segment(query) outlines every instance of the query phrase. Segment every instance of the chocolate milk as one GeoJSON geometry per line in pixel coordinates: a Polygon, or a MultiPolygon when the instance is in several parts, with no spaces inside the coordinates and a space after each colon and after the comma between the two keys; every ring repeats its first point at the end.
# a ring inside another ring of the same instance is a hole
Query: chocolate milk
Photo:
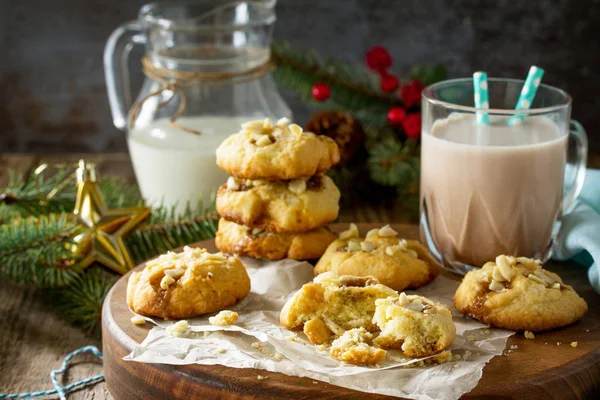
{"type": "Polygon", "coordinates": [[[430,132],[424,132],[422,139],[421,183],[421,208],[426,201],[429,227],[438,250],[446,260],[455,260],[478,267],[502,254],[542,258],[546,253],[562,211],[563,187],[568,134],[546,117],[527,117],[520,125],[508,126],[506,118],[490,116],[492,125],[478,125],[473,115],[460,115],[435,122],[430,132]]]}

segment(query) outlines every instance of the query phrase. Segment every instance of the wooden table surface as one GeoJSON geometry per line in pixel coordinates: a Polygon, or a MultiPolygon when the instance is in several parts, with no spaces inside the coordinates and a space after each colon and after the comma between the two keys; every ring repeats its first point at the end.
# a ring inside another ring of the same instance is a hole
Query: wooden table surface
{"type": "MultiPolygon", "coordinates": [[[[0,393],[12,393],[48,389],[52,388],[49,374],[51,370],[59,367],[64,357],[70,352],[80,347],[93,344],[100,348],[101,344],[98,338],[88,336],[55,315],[43,301],[38,291],[32,288],[13,285],[0,281],[0,372],[0,393]]],[[[126,153],[107,154],[0,154],[0,187],[7,186],[10,170],[26,174],[41,163],[75,162],[82,158],[97,163],[100,175],[111,175],[120,176],[131,182],[135,180],[129,157],[126,153]]],[[[339,222],[406,222],[406,216],[400,211],[363,206],[341,211],[339,222]]],[[[84,364],[74,367],[66,378],[70,382],[102,372],[101,363],[93,357],[82,356],[77,360],[88,361],[84,364]]],[[[68,397],[70,399],[99,399],[112,398],[103,382],[89,389],[82,390],[68,397]]],[[[591,155],[588,165],[595,168],[600,168],[600,154],[591,155]]]]}

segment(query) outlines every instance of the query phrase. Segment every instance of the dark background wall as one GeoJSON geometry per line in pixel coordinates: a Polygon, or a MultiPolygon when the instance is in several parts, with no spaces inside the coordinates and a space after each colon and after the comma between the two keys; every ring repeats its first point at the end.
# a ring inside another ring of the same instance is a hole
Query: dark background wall
{"type": "MultiPolygon", "coordinates": [[[[587,129],[593,151],[600,152],[600,134],[596,131],[600,123],[600,34],[600,0],[378,0],[280,0],[277,6],[278,18],[275,37],[298,46],[312,47],[322,54],[362,60],[365,49],[374,44],[386,45],[394,56],[396,73],[406,73],[414,63],[446,63],[451,77],[468,76],[475,70],[486,70],[490,76],[524,77],[530,65],[535,64],[546,68],[544,82],[563,88],[574,96],[573,117],[580,120],[587,129]]],[[[111,31],[123,22],[135,18],[142,2],[117,0],[85,1],[0,0],[0,151],[22,152],[29,151],[125,151],[125,136],[112,125],[104,85],[102,58],[103,47],[111,31]]],[[[303,121],[310,113],[303,104],[287,96],[298,121],[303,121]]]]}

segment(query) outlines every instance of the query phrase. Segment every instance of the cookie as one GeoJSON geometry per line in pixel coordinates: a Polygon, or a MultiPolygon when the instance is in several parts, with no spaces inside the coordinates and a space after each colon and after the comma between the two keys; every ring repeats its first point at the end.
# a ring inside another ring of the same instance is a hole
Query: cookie
{"type": "Polygon", "coordinates": [[[448,307],[421,296],[401,294],[397,297],[376,300],[376,308],[373,320],[382,332],[374,341],[375,345],[382,348],[395,349],[401,349],[407,357],[421,357],[433,355],[439,353],[451,345],[456,335],[456,329],[452,319],[452,314],[448,307]]]}
{"type": "Polygon", "coordinates": [[[215,242],[220,251],[241,256],[249,256],[254,258],[276,260],[287,258],[299,260],[316,259],[320,257],[328,246],[335,238],[335,234],[323,227],[300,233],[274,233],[265,231],[259,228],[249,228],[221,218],[215,242]]]}
{"type": "Polygon", "coordinates": [[[417,241],[400,239],[392,228],[387,226],[369,231],[364,239],[360,238],[356,225],[352,224],[349,230],[341,233],[339,239],[331,243],[324,254],[315,267],[315,274],[332,271],[339,275],[374,276],[383,284],[399,291],[409,288],[415,289],[425,285],[433,280],[438,275],[439,267],[422,244],[417,241]]]}
{"type": "Polygon", "coordinates": [[[186,247],[181,253],[170,252],[146,263],[146,267],[141,272],[133,272],[129,279],[127,289],[127,304],[135,312],[141,315],[159,317],[165,319],[177,319],[192,318],[207,313],[219,311],[236,303],[245,297],[250,292],[250,280],[246,270],[239,259],[235,257],[227,257],[219,253],[215,254],[208,253],[206,249],[186,247]]]}
{"type": "MultiPolygon", "coordinates": [[[[282,325],[290,329],[303,329],[308,322],[314,327],[315,332],[322,329],[322,324],[328,328],[329,334],[342,335],[345,331],[355,328],[364,328],[368,331],[376,331],[378,328],[372,320],[375,309],[375,300],[381,298],[394,297],[398,296],[397,292],[390,288],[379,283],[378,279],[371,277],[337,276],[333,273],[328,273],[317,276],[312,282],[306,284],[287,301],[280,314],[280,321],[282,325]],[[317,319],[322,321],[317,323],[317,319]]],[[[326,340],[320,332],[318,344],[326,340]]],[[[312,336],[307,334],[310,341],[312,336]]]]}
{"type": "Polygon", "coordinates": [[[259,227],[270,232],[305,232],[334,220],[338,217],[340,193],[331,178],[321,173],[309,178],[303,178],[287,181],[240,180],[230,176],[226,184],[221,186],[217,192],[216,206],[218,213],[227,220],[251,227],[259,227]]]}
{"type": "Polygon", "coordinates": [[[494,262],[488,262],[479,270],[470,271],[463,279],[454,296],[454,305],[458,310],[491,326],[520,331],[543,331],[566,326],[580,319],[588,309],[586,302],[570,286],[565,284],[558,275],[542,268],[540,261],[522,257],[499,255],[494,262]]]}
{"type": "Polygon", "coordinates": [[[382,349],[373,346],[373,335],[363,328],[355,328],[345,332],[343,335],[333,341],[330,351],[330,356],[334,358],[351,364],[366,365],[374,365],[380,362],[386,355],[386,351],[382,349]]]}
{"type": "Polygon", "coordinates": [[[339,161],[340,155],[338,147],[334,140],[325,136],[318,136],[309,132],[303,132],[302,128],[295,124],[288,125],[288,119],[280,119],[274,127],[268,119],[258,121],[253,121],[243,124],[241,131],[228,137],[216,150],[217,165],[231,175],[244,179],[289,180],[304,177],[309,177],[329,169],[339,161]]]}

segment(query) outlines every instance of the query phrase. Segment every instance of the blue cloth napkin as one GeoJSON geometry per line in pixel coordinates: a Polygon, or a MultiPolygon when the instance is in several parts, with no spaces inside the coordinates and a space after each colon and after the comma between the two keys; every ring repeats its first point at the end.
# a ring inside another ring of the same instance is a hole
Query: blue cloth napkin
{"type": "Polygon", "coordinates": [[[600,291],[600,169],[588,169],[586,173],[585,182],[577,204],[571,212],[564,216],[556,250],[553,257],[558,260],[572,259],[576,262],[589,268],[588,275],[591,284],[598,294],[600,291]]]}

